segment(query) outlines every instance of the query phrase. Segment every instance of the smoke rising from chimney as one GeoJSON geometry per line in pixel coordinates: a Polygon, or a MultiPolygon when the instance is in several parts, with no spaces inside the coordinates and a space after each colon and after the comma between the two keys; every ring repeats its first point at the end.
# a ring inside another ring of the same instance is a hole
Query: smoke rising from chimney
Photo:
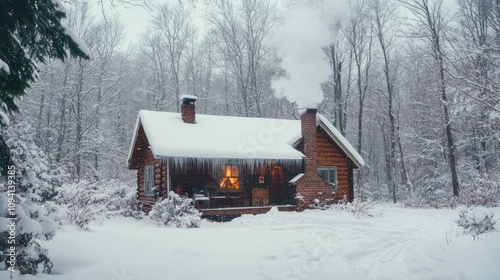
{"type": "MultiPolygon", "coordinates": [[[[297,3],[288,14],[285,22],[283,26],[277,30],[274,39],[283,59],[281,63],[281,67],[286,70],[287,77],[280,78],[272,81],[271,87],[275,92],[275,96],[279,98],[285,97],[291,102],[295,102],[299,108],[317,108],[324,98],[321,84],[327,81],[331,73],[331,68],[327,61],[326,56],[322,48],[327,46],[333,42],[333,33],[331,29],[331,23],[338,19],[338,16],[326,15],[327,12],[321,10],[319,5],[303,3],[297,3]]],[[[340,10],[334,13],[338,15],[340,10]]]]}

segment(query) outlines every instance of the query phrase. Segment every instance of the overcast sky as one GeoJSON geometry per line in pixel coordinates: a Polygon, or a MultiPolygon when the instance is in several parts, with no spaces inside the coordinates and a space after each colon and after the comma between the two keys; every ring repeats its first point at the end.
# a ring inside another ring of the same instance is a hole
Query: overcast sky
{"type": "MultiPolygon", "coordinates": [[[[123,24],[125,25],[128,41],[135,41],[139,34],[145,30],[148,22],[151,18],[150,9],[143,7],[134,6],[130,5],[123,5],[119,4],[114,7],[109,6],[105,6],[105,12],[107,17],[109,15],[114,16],[118,16],[123,24]]],[[[151,2],[159,2],[161,1],[155,0],[151,0],[151,2]]],[[[167,2],[170,0],[165,0],[162,2],[167,2]]]]}
{"type": "MultiPolygon", "coordinates": [[[[147,7],[136,6],[118,3],[115,7],[109,5],[105,6],[105,10],[106,16],[111,15],[111,16],[118,15],[121,21],[125,25],[128,42],[133,42],[146,30],[148,23],[151,19],[154,12],[152,9],[154,8],[153,6],[147,7]]],[[[151,4],[173,3],[178,4],[180,0],[148,0],[151,4]]],[[[196,11],[200,12],[202,8],[202,4],[200,2],[197,6],[196,11]]],[[[201,22],[195,18],[195,21],[201,22]]],[[[187,5],[189,1],[185,1],[187,5]]],[[[95,6],[96,10],[99,7],[95,6]]]]}
{"type": "MultiPolygon", "coordinates": [[[[118,15],[125,27],[128,41],[131,42],[136,41],[136,39],[146,28],[149,20],[151,19],[153,11],[150,11],[154,4],[169,3],[179,4],[179,0],[146,0],[152,4],[150,8],[121,4],[115,0],[115,8],[110,5],[108,0],[104,3],[108,3],[105,7],[106,15],[118,15]]],[[[321,6],[326,14],[333,12],[339,8],[344,6],[343,10],[346,12],[347,0],[324,0],[316,2],[321,6]]],[[[195,22],[201,23],[201,15],[205,8],[202,1],[198,0],[195,11],[195,22]]],[[[456,0],[445,0],[446,6],[448,8],[456,8],[456,0]]],[[[96,12],[100,12],[99,6],[94,3],[93,8],[96,12]]],[[[407,16],[411,17],[411,13],[404,12],[407,16]]],[[[183,0],[188,6],[190,1],[183,0]]],[[[283,0],[274,0],[278,2],[283,0]]]]}

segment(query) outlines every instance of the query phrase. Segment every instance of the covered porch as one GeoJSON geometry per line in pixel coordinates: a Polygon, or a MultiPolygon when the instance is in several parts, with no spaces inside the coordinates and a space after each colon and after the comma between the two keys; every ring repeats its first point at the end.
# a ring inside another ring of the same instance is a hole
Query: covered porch
{"type": "Polygon", "coordinates": [[[221,217],[246,214],[260,214],[269,212],[272,207],[277,207],[279,211],[296,211],[295,186],[288,182],[301,171],[301,162],[296,161],[270,160],[251,160],[229,159],[221,160],[189,159],[180,160],[172,159],[162,161],[163,165],[168,167],[165,173],[168,183],[165,189],[174,192],[181,196],[193,199],[195,207],[200,211],[203,217],[221,217]]]}

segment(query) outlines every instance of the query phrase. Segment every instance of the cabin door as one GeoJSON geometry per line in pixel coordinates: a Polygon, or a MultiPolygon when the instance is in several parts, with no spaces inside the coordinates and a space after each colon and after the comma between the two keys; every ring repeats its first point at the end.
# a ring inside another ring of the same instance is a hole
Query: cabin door
{"type": "Polygon", "coordinates": [[[285,200],[286,200],[284,192],[284,183],[283,172],[281,166],[274,166],[271,172],[271,178],[269,188],[269,201],[271,205],[280,205],[285,204],[285,200]]]}

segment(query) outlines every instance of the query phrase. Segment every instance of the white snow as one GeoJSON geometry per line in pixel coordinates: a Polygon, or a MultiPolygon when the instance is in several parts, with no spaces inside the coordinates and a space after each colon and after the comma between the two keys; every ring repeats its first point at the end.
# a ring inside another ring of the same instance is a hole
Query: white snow
{"type": "Polygon", "coordinates": [[[301,178],[305,175],[304,173],[300,173],[297,175],[289,181],[290,184],[294,184],[301,178]]]}
{"type": "Polygon", "coordinates": [[[4,70],[8,75],[10,73],[10,69],[7,63],[0,59],[0,70],[4,70]]]}
{"type": "Polygon", "coordinates": [[[7,115],[1,111],[0,112],[0,127],[3,126],[9,126],[10,122],[10,121],[7,115]]]}
{"type": "Polygon", "coordinates": [[[179,97],[181,98],[179,98],[180,100],[184,99],[184,98],[197,100],[198,98],[196,96],[192,95],[189,95],[185,94],[179,97]]]}
{"type": "Polygon", "coordinates": [[[42,227],[40,223],[26,215],[25,211],[20,205],[16,205],[17,222],[16,223],[16,231],[19,233],[30,233],[34,235],[35,237],[38,233],[42,232],[42,227]]]}
{"type": "MultiPolygon", "coordinates": [[[[89,231],[83,231],[71,225],[62,226],[55,239],[44,243],[54,264],[52,275],[25,276],[21,279],[83,280],[92,279],[237,279],[241,280],[278,279],[398,279],[473,279],[490,280],[497,279],[500,274],[500,232],[496,230],[474,241],[471,236],[461,235],[454,221],[458,216],[458,209],[407,209],[391,205],[376,205],[372,212],[375,216],[358,219],[352,214],[336,210],[295,212],[273,212],[255,216],[247,215],[227,223],[211,223],[204,220],[199,229],[160,228],[150,223],[129,218],[113,218],[101,224],[91,224],[89,231]]],[[[7,271],[0,271],[0,279],[10,279],[7,271]]],[[[495,216],[500,217],[500,208],[494,208],[495,216]]]]}
{"type": "Polygon", "coordinates": [[[63,4],[58,0],[51,0],[51,1],[54,5],[56,10],[61,12],[66,13],[66,10],[63,4]]]}
{"type": "Polygon", "coordinates": [[[303,154],[290,145],[297,140],[297,133],[300,129],[300,121],[259,118],[247,118],[196,114],[196,124],[184,123],[179,113],[160,112],[141,110],[139,114],[139,120],[143,127],[149,141],[150,146],[154,154],[161,157],[177,157],[259,159],[278,159],[299,160],[303,159],[303,154]]]}
{"type": "MultiPolygon", "coordinates": [[[[196,124],[183,122],[179,113],[162,112],[141,110],[137,119],[134,136],[136,135],[140,124],[142,124],[154,155],[158,157],[228,159],[266,159],[301,160],[305,156],[293,147],[294,143],[301,138],[301,127],[300,120],[291,120],[260,118],[250,118],[196,114],[196,124]]],[[[331,136],[336,138],[337,143],[360,167],[364,165],[363,159],[341,134],[334,127],[326,118],[318,114],[318,124],[324,124],[327,131],[331,130],[331,136]]],[[[132,155],[135,137],[133,138],[129,154],[129,162],[132,155]]]]}
{"type": "Polygon", "coordinates": [[[88,57],[91,57],[91,52],[87,45],[84,43],[74,31],[74,30],[69,27],[63,22],[62,21],[62,25],[64,29],[65,34],[71,37],[72,40],[77,44],[81,51],[85,53],[88,57]]]}

